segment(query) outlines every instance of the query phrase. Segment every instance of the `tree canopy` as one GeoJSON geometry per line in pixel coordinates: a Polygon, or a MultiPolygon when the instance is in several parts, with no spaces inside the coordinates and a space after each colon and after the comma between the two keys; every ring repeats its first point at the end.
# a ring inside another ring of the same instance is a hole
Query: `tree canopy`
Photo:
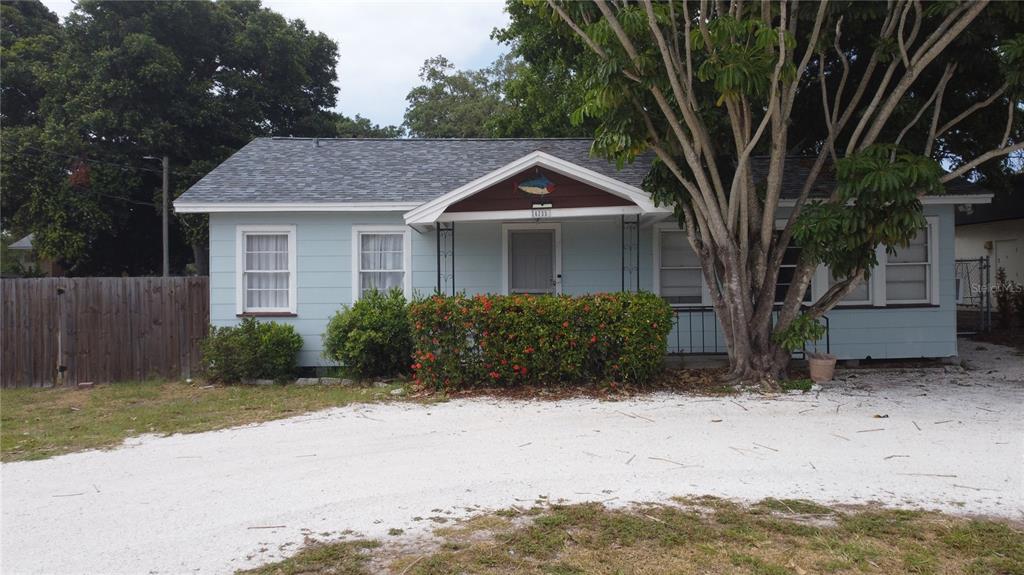
{"type": "MultiPolygon", "coordinates": [[[[173,195],[179,194],[255,136],[300,136],[395,137],[399,128],[378,126],[358,116],[353,119],[333,111],[338,91],[336,83],[337,44],[323,34],[309,30],[301,20],[289,20],[255,2],[126,2],[80,1],[63,23],[37,0],[3,3],[2,57],[0,63],[3,127],[0,167],[3,184],[3,229],[35,233],[36,245],[45,255],[63,260],[74,274],[146,274],[159,269],[160,163],[146,158],[171,157],[173,195]]],[[[172,218],[172,267],[180,271],[192,258],[203,268],[207,229],[205,216],[184,215],[172,218]]]]}
{"type": "Polygon", "coordinates": [[[582,103],[580,83],[571,79],[570,74],[557,60],[529,63],[523,59],[518,44],[508,32],[496,31],[495,38],[512,45],[511,52],[500,57],[488,67],[478,70],[456,70],[453,64],[442,56],[427,59],[419,76],[424,83],[412,89],[407,96],[408,105],[404,125],[411,137],[493,137],[500,138],[590,136],[591,126],[575,125],[569,121],[569,114],[582,103]],[[567,86],[576,86],[575,92],[566,91],[567,86]]]}

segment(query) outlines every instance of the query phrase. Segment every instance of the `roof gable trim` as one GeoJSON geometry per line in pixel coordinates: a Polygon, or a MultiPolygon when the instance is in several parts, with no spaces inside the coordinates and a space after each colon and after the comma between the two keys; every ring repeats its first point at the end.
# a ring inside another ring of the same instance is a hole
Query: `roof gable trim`
{"type": "Polygon", "coordinates": [[[410,210],[404,216],[407,225],[424,225],[433,224],[449,206],[501,182],[523,171],[536,167],[541,167],[592,186],[606,192],[626,199],[636,204],[643,213],[663,211],[654,205],[647,193],[636,187],[541,151],[535,151],[447,193],[410,210]]]}

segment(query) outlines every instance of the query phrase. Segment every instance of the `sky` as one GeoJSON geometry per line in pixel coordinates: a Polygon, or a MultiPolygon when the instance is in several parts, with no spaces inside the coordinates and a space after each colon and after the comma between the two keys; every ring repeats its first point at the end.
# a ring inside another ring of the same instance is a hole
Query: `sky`
{"type": "MultiPolygon", "coordinates": [[[[309,29],[323,32],[339,44],[338,83],[340,89],[337,110],[349,116],[359,114],[383,125],[401,124],[406,106],[405,97],[409,90],[419,83],[418,72],[425,59],[443,54],[460,69],[476,69],[488,65],[508,49],[490,39],[491,30],[506,25],[508,18],[502,1],[381,1],[361,2],[337,0],[264,0],[263,4],[289,19],[303,19],[309,29]]],[[[63,18],[74,8],[73,0],[42,0],[46,6],[63,18]]]]}

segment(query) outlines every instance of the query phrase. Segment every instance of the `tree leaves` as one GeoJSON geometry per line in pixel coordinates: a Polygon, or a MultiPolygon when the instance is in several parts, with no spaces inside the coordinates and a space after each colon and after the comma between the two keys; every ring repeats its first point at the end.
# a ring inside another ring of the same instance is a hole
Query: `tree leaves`
{"type": "Polygon", "coordinates": [[[859,270],[868,271],[876,265],[875,246],[883,244],[889,249],[906,245],[926,223],[921,211],[920,195],[941,193],[941,167],[934,160],[899,149],[891,145],[879,144],[839,160],[836,166],[837,186],[834,201],[819,201],[806,206],[795,224],[794,237],[808,262],[827,264],[836,278],[844,278],[859,270]]]}

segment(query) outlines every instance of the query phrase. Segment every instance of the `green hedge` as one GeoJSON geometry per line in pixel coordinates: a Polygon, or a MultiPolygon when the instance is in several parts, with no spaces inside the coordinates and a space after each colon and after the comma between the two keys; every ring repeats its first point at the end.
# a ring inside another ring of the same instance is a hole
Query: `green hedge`
{"type": "Polygon", "coordinates": [[[217,382],[232,383],[256,379],[270,379],[282,381],[293,377],[296,371],[297,355],[303,346],[303,340],[291,325],[268,322],[260,322],[253,318],[246,318],[239,325],[230,327],[211,327],[209,336],[202,342],[201,347],[206,379],[217,382]]]}
{"type": "Polygon", "coordinates": [[[344,308],[332,317],[323,336],[325,358],[336,361],[361,377],[389,376],[407,373],[412,352],[412,345],[406,299],[400,289],[396,288],[388,292],[371,291],[365,294],[353,306],[344,308]]]}
{"type": "Polygon", "coordinates": [[[538,385],[600,381],[644,382],[660,370],[666,347],[666,337],[671,328],[671,309],[661,298],[648,292],[570,296],[435,296],[414,302],[408,307],[413,331],[415,379],[425,386],[446,389],[477,385],[538,385]]]}

